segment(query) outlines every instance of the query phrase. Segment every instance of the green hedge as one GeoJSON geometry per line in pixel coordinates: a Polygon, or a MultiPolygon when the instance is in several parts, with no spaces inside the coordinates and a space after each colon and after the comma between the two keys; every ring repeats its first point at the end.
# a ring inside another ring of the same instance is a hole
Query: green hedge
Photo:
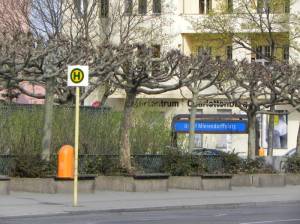
{"type": "MultiPolygon", "coordinates": [[[[41,150],[43,119],[43,113],[44,107],[40,105],[24,106],[26,105],[6,105],[0,107],[0,112],[3,116],[0,117],[0,154],[39,154],[41,150]]],[[[104,111],[99,109],[83,107],[80,114],[80,154],[118,154],[119,144],[120,123],[122,116],[121,112],[104,111]]],[[[134,127],[131,134],[132,153],[136,154],[151,153],[158,153],[164,150],[165,146],[170,144],[170,128],[165,119],[162,113],[146,108],[135,110],[134,122],[134,127]]],[[[62,145],[67,144],[73,145],[74,139],[74,107],[68,107],[56,106],[54,110],[53,132],[52,141],[52,153],[56,153],[62,145]]]]}

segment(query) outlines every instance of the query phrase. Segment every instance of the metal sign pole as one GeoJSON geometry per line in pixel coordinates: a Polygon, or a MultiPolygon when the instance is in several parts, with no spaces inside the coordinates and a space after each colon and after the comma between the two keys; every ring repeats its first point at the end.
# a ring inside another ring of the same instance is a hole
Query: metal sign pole
{"type": "Polygon", "coordinates": [[[77,206],[78,198],[78,157],[79,139],[79,105],[80,91],[79,87],[76,87],[76,96],[75,115],[75,154],[74,159],[75,157],[74,170],[74,181],[73,200],[73,205],[74,207],[77,206]]]}
{"type": "Polygon", "coordinates": [[[67,83],[69,87],[76,87],[76,94],[75,115],[75,140],[74,161],[74,172],[73,193],[73,207],[77,206],[78,202],[78,162],[79,140],[79,114],[80,110],[79,106],[80,102],[80,87],[87,87],[89,83],[89,67],[87,66],[75,65],[69,65],[68,68],[68,78],[67,83]]]}

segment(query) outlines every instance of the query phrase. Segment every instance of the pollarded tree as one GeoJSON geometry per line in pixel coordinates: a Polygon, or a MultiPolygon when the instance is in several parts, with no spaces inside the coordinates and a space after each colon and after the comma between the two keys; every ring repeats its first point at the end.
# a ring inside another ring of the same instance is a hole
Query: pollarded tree
{"type": "Polygon", "coordinates": [[[218,82],[216,86],[220,92],[233,102],[243,111],[247,112],[248,122],[248,158],[254,159],[258,148],[257,141],[258,137],[256,133],[257,128],[256,115],[263,107],[269,107],[279,102],[280,100],[277,95],[272,94],[274,83],[283,78],[281,74],[277,72],[274,72],[274,67],[267,67],[255,62],[250,63],[245,60],[244,61],[227,63],[225,68],[223,69],[222,76],[227,78],[222,82],[218,82]]]}
{"type": "Polygon", "coordinates": [[[29,36],[25,35],[29,28],[24,24],[27,18],[23,17],[23,12],[28,10],[28,2],[24,0],[18,1],[19,2],[10,0],[8,1],[0,0],[0,31],[1,29],[0,38],[0,90],[2,93],[2,101],[8,101],[12,102],[13,98],[17,97],[18,93],[13,87],[17,83],[17,79],[18,72],[28,65],[29,60],[24,59],[26,58],[30,58],[30,53],[26,47],[22,47],[31,42],[27,40],[29,36]]]}
{"type": "Polygon", "coordinates": [[[20,82],[24,77],[24,76],[19,73],[25,69],[30,67],[31,52],[29,48],[25,47],[32,43],[32,38],[28,35],[20,33],[10,34],[4,34],[0,34],[0,90],[2,93],[2,100],[11,102],[13,98],[17,97],[17,90],[13,87],[20,82]]]}
{"type": "Polygon", "coordinates": [[[180,52],[173,50],[165,54],[155,58],[155,55],[151,48],[148,48],[143,45],[136,45],[132,46],[123,46],[120,50],[127,52],[126,59],[115,72],[111,80],[117,87],[124,90],[126,95],[122,121],[121,125],[120,144],[120,159],[121,167],[125,169],[129,173],[133,172],[130,160],[131,156],[130,135],[130,130],[132,126],[132,112],[136,99],[139,94],[158,94],[179,88],[184,80],[184,72],[182,72],[184,63],[184,57],[180,52]]]}
{"type": "Polygon", "coordinates": [[[189,142],[189,150],[190,152],[194,149],[195,135],[195,122],[196,118],[197,106],[199,102],[206,94],[202,93],[207,89],[214,86],[218,80],[221,68],[221,64],[224,64],[219,60],[214,60],[207,52],[203,52],[194,56],[190,56],[187,60],[188,62],[185,73],[189,74],[188,75],[185,82],[184,86],[186,86],[192,95],[191,104],[190,119],[189,142]]]}

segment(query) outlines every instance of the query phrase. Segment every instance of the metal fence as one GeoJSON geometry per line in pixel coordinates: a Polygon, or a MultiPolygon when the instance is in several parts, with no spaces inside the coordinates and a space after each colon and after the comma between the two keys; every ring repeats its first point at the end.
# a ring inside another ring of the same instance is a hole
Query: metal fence
{"type": "Polygon", "coordinates": [[[14,161],[12,156],[8,155],[0,155],[0,175],[4,175],[9,176],[11,174],[11,170],[14,165],[13,163],[14,161]]]}

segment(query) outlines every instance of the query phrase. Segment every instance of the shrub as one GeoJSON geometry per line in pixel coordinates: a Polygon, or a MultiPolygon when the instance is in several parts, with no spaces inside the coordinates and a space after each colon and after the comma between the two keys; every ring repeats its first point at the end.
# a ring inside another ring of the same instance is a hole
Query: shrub
{"type": "Polygon", "coordinates": [[[114,175],[118,174],[123,173],[123,170],[120,168],[119,163],[119,156],[115,155],[80,155],[79,158],[79,174],[81,175],[88,174],[101,175],[114,175]]]}
{"type": "Polygon", "coordinates": [[[241,168],[240,172],[247,173],[251,173],[249,174],[256,173],[274,173],[276,172],[271,165],[266,165],[265,160],[263,157],[259,157],[255,159],[246,159],[242,161],[241,168]]]}
{"type": "Polygon", "coordinates": [[[165,172],[169,173],[174,176],[188,176],[199,175],[207,173],[224,173],[224,168],[223,157],[216,156],[211,156],[193,155],[189,153],[183,151],[177,148],[169,148],[165,153],[164,168],[165,172]]]}
{"type": "Polygon", "coordinates": [[[230,174],[235,174],[241,172],[242,168],[242,160],[238,155],[238,153],[235,153],[234,151],[232,152],[226,153],[222,153],[222,155],[224,163],[224,172],[230,174]]]}
{"type": "Polygon", "coordinates": [[[289,157],[286,162],[286,169],[285,167],[286,172],[293,173],[300,173],[300,157],[296,156],[292,156],[294,157],[289,157]]]}
{"type": "Polygon", "coordinates": [[[164,168],[165,172],[170,173],[170,175],[176,176],[180,176],[191,175],[192,171],[192,163],[191,156],[190,156],[187,154],[176,148],[167,148],[165,152],[164,168]]]}
{"type": "Polygon", "coordinates": [[[43,177],[47,176],[52,175],[55,169],[54,164],[51,162],[43,160],[40,155],[15,155],[13,159],[13,164],[11,168],[10,173],[11,176],[20,177],[29,177],[34,178],[39,177],[43,177]]]}
{"type": "Polygon", "coordinates": [[[217,174],[220,173],[234,174],[241,173],[273,173],[275,172],[272,167],[265,164],[264,158],[248,159],[243,159],[239,157],[237,153],[233,152],[223,152],[219,155],[215,156],[195,155],[189,154],[191,153],[186,153],[181,150],[177,148],[171,148],[166,151],[165,162],[164,170],[172,175],[180,176],[185,175],[217,174]]]}

